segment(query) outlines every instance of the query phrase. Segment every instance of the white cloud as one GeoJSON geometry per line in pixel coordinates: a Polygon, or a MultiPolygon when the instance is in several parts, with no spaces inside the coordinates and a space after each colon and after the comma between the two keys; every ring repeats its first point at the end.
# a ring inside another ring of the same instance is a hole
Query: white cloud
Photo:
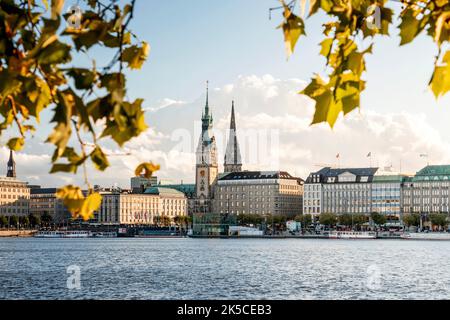
{"type": "MultiPolygon", "coordinates": [[[[418,157],[422,153],[428,154],[430,163],[450,163],[450,143],[429,122],[425,114],[412,114],[400,110],[388,113],[380,113],[366,106],[359,111],[354,111],[345,118],[340,117],[334,129],[325,124],[310,126],[314,109],[312,100],[297,93],[306,85],[304,81],[297,79],[280,80],[268,75],[260,76],[238,76],[234,82],[210,91],[209,103],[214,119],[214,129],[218,144],[220,165],[222,162],[230,116],[231,100],[235,100],[236,120],[245,169],[281,169],[305,177],[310,171],[318,170],[320,165],[337,165],[335,154],[340,153],[340,166],[368,166],[371,160],[373,166],[382,167],[392,165],[397,170],[401,164],[403,172],[414,173],[426,164],[426,159],[418,157]],[[372,158],[365,157],[372,152],[372,158]]],[[[95,183],[107,186],[116,183],[125,187],[129,185],[129,179],[136,165],[143,161],[152,161],[161,164],[161,170],[157,175],[167,181],[194,181],[195,153],[200,131],[200,121],[205,99],[204,94],[191,103],[165,99],[157,106],[147,111],[147,121],[151,129],[128,143],[122,151],[112,143],[104,144],[108,154],[117,154],[110,158],[111,166],[104,173],[89,169],[90,178],[95,183]]],[[[19,174],[33,183],[48,185],[64,183],[68,180],[81,183],[81,176],[59,175],[47,175],[50,156],[46,154],[39,155],[34,147],[32,154],[20,153],[16,155],[19,174]]],[[[5,147],[1,152],[3,160],[7,156],[5,147]]]]}

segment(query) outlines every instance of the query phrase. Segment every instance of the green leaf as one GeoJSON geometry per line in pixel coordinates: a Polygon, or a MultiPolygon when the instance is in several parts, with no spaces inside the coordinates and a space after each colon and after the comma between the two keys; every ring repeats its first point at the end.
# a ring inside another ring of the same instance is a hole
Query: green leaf
{"type": "Polygon", "coordinates": [[[414,14],[414,10],[410,9],[409,9],[404,12],[405,13],[401,16],[402,20],[399,26],[401,40],[400,45],[403,45],[408,43],[412,41],[420,32],[420,21],[415,18],[414,14]]]}
{"type": "Polygon", "coordinates": [[[140,69],[148,56],[150,49],[150,47],[147,42],[143,41],[141,47],[134,45],[127,48],[123,51],[122,56],[122,60],[127,63],[130,68],[133,69],[140,69]]]}
{"type": "Polygon", "coordinates": [[[76,173],[78,168],[77,165],[71,164],[70,164],[54,163],[51,168],[50,173],[63,172],[72,173],[76,173]]]}
{"type": "Polygon", "coordinates": [[[103,171],[109,166],[109,162],[106,156],[103,152],[101,148],[99,146],[95,146],[97,147],[92,151],[90,155],[91,159],[95,165],[95,167],[99,170],[103,171]]]}
{"type": "Polygon", "coordinates": [[[71,76],[74,80],[76,88],[81,90],[84,89],[90,89],[94,83],[94,82],[96,78],[96,72],[88,69],[82,68],[72,68],[68,70],[67,74],[71,76]]]}
{"type": "Polygon", "coordinates": [[[71,47],[65,44],[58,41],[54,41],[53,43],[42,49],[40,51],[37,58],[38,59],[38,63],[43,65],[50,64],[54,64],[65,63],[71,60],[70,51],[71,47]]]}

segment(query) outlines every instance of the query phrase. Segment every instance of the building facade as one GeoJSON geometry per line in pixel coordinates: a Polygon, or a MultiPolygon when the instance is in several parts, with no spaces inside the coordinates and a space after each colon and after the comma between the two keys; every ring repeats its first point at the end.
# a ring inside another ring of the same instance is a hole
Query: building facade
{"type": "Polygon", "coordinates": [[[290,216],[294,216],[302,213],[303,180],[292,176],[289,173],[281,171],[244,171],[230,173],[218,179],[215,189],[214,200],[214,212],[222,214],[249,214],[272,215],[280,214],[290,216]]]}
{"type": "Polygon", "coordinates": [[[139,176],[131,177],[130,182],[131,190],[133,190],[142,188],[146,189],[145,188],[157,185],[158,181],[156,176],[152,176],[148,178],[147,178],[143,175],[139,176]]]}
{"type": "Polygon", "coordinates": [[[66,222],[71,218],[71,214],[63,204],[63,200],[56,197],[57,188],[48,188],[34,187],[30,189],[30,201],[29,210],[31,214],[42,216],[44,214],[50,215],[55,223],[62,223],[66,222]]]}
{"type": "Polygon", "coordinates": [[[0,215],[9,216],[25,216],[29,214],[30,193],[30,189],[27,183],[19,180],[13,177],[0,177],[0,215]]]}
{"type": "Polygon", "coordinates": [[[402,206],[405,214],[412,213],[428,214],[435,213],[449,213],[449,199],[450,177],[450,165],[429,165],[419,171],[412,177],[406,180],[402,189],[402,206]]]}
{"type": "Polygon", "coordinates": [[[186,196],[187,200],[187,212],[189,216],[192,216],[195,211],[195,192],[196,188],[195,184],[189,184],[182,183],[178,184],[160,184],[158,185],[159,187],[175,189],[181,192],[186,196]]]}
{"type": "Polygon", "coordinates": [[[324,212],[329,213],[342,214],[346,213],[353,214],[370,214],[372,209],[371,206],[372,197],[371,192],[371,186],[373,178],[378,168],[340,168],[338,169],[326,167],[318,171],[310,174],[306,181],[303,207],[304,213],[309,214],[316,215],[324,212]]]}
{"type": "Polygon", "coordinates": [[[402,198],[402,189],[405,182],[409,177],[402,175],[375,175],[372,182],[371,203],[371,211],[385,215],[392,220],[392,219],[401,220],[403,211],[402,206],[403,201],[402,198]]]}
{"type": "Polygon", "coordinates": [[[144,193],[132,193],[129,191],[116,190],[106,191],[99,191],[102,195],[102,202],[100,208],[96,214],[96,221],[101,224],[128,225],[140,225],[155,224],[157,221],[157,217],[166,216],[172,219],[178,216],[183,216],[187,215],[187,199],[183,193],[174,189],[158,187],[151,187],[146,189],[144,193]]]}
{"type": "Polygon", "coordinates": [[[30,190],[28,183],[21,181],[16,178],[16,167],[12,151],[10,151],[10,155],[7,164],[7,177],[0,177],[0,215],[9,216],[25,216],[29,214],[30,190]]]}

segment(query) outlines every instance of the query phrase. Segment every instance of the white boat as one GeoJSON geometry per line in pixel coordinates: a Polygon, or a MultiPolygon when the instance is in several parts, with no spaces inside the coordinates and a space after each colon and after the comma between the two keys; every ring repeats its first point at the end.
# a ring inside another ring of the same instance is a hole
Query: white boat
{"type": "Polygon", "coordinates": [[[374,232],[354,231],[333,231],[329,233],[329,238],[332,239],[376,239],[376,233],[374,232]]]}
{"type": "Polygon", "coordinates": [[[400,236],[402,239],[411,240],[450,240],[450,233],[438,232],[422,232],[418,233],[405,233],[400,236]]]}
{"type": "Polygon", "coordinates": [[[92,233],[89,231],[38,231],[34,236],[34,237],[41,238],[85,238],[92,237],[92,233]]]}

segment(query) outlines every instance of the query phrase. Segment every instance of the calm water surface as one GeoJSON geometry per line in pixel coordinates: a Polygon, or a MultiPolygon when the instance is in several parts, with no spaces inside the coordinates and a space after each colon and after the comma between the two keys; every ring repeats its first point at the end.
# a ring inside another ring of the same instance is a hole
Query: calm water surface
{"type": "Polygon", "coordinates": [[[450,299],[450,242],[386,240],[361,240],[239,239],[93,239],[62,239],[0,238],[0,299],[450,299]],[[81,290],[67,289],[67,266],[78,265],[81,271],[81,290]]]}

